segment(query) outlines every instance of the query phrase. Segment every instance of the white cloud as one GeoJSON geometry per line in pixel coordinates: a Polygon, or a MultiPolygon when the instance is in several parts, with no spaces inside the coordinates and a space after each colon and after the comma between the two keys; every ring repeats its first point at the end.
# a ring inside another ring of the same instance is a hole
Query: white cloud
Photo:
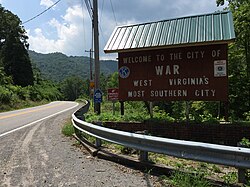
{"type": "Polygon", "coordinates": [[[47,8],[53,5],[55,3],[51,0],[41,0],[40,3],[40,5],[45,6],[47,8]]]}
{"type": "MultiPolygon", "coordinates": [[[[92,30],[88,12],[82,9],[80,5],[77,5],[67,8],[65,15],[61,17],[61,19],[52,18],[48,23],[49,28],[43,30],[40,28],[38,28],[33,31],[29,30],[28,33],[29,39],[30,49],[40,53],[44,53],[61,52],[68,55],[89,55],[84,51],[90,49],[91,47],[92,30]],[[56,33],[56,37],[51,37],[52,33],[56,33]]],[[[100,46],[100,58],[105,59],[115,59],[114,55],[104,55],[103,49],[115,26],[116,26],[115,21],[110,20],[110,17],[104,16],[102,23],[99,28],[99,32],[100,46]]],[[[122,22],[123,24],[128,23],[128,21],[122,22]]]]}
{"type": "Polygon", "coordinates": [[[30,34],[30,30],[28,30],[29,39],[30,48],[38,52],[45,53],[52,52],[61,51],[61,50],[58,45],[59,41],[51,40],[47,39],[44,35],[41,29],[40,28],[36,28],[34,32],[35,33],[34,36],[31,36],[30,34]]]}
{"type": "MultiPolygon", "coordinates": [[[[64,53],[68,55],[84,55],[84,49],[90,48],[86,45],[90,46],[89,42],[91,36],[90,32],[86,32],[87,29],[91,31],[90,27],[91,25],[89,21],[83,22],[83,17],[82,10],[80,6],[74,6],[67,9],[66,14],[62,18],[62,22],[54,18],[50,20],[48,24],[51,27],[45,31],[40,28],[35,29],[35,30],[32,34],[30,30],[28,33],[29,37],[30,49],[39,52],[43,53],[60,52],[64,53]],[[51,32],[56,31],[56,37],[53,39],[49,39],[45,36],[48,31],[47,30],[51,30],[51,32]]],[[[84,12],[84,17],[87,17],[86,12],[84,12]]]]}

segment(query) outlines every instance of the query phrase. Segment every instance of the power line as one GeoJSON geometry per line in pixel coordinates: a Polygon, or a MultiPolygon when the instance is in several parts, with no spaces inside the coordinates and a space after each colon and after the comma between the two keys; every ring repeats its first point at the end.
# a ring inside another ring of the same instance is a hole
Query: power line
{"type": "MultiPolygon", "coordinates": [[[[103,14],[104,4],[104,0],[102,2],[101,10],[100,23],[102,22],[103,14]]],[[[104,38],[101,24],[99,24],[100,33],[104,42],[105,42],[104,38]]]]}
{"type": "Polygon", "coordinates": [[[81,5],[83,18],[82,19],[83,23],[82,21],[83,25],[83,34],[84,46],[86,43],[86,36],[85,25],[84,12],[84,4],[83,0],[81,0],[81,5]]]}
{"type": "Polygon", "coordinates": [[[117,27],[117,22],[114,10],[112,2],[112,0],[110,0],[110,2],[113,14],[116,25],[117,27]]]}
{"type": "Polygon", "coordinates": [[[37,15],[23,22],[22,25],[23,25],[35,19],[43,14],[49,10],[61,1],[62,0],[59,0],[57,1],[52,5],[37,15]]]}
{"type": "Polygon", "coordinates": [[[85,0],[85,2],[89,15],[92,21],[93,17],[93,11],[91,10],[93,10],[90,0],[85,0]]]}
{"type": "Polygon", "coordinates": [[[102,0],[101,10],[100,21],[101,22],[103,14],[104,4],[104,0],[102,0]]]}

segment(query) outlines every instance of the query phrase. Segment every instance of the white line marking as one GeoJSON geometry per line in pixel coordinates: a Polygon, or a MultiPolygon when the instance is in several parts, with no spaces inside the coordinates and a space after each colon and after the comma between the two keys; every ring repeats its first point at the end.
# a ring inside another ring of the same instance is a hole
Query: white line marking
{"type": "Polygon", "coordinates": [[[78,106],[79,104],[78,102],[77,104],[69,108],[53,114],[48,116],[35,121],[20,127],[14,129],[9,131],[2,134],[0,134],[0,138],[4,136],[14,132],[22,129],[32,125],[39,122],[52,117],[61,113],[65,112],[74,108],[78,106]]]}

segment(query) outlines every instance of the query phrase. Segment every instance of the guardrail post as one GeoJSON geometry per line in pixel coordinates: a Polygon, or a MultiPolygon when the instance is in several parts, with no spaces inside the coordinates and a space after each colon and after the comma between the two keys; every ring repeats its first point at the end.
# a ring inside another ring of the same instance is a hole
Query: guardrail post
{"type": "MultiPolygon", "coordinates": [[[[148,162],[148,152],[147,151],[139,150],[139,160],[142,162],[148,162]]],[[[143,130],[145,131],[138,131],[134,133],[140,134],[144,134],[144,135],[148,134],[147,130],[143,130]]]]}
{"type": "Polygon", "coordinates": [[[148,162],[148,153],[149,152],[140,150],[139,153],[139,160],[143,162],[148,162]]]}
{"type": "MultiPolygon", "coordinates": [[[[246,172],[247,170],[243,168],[238,168],[238,182],[241,183],[246,184],[246,172]]],[[[240,147],[244,147],[245,146],[240,143],[240,142],[236,144],[238,145],[236,146],[240,147]]]]}
{"type": "Polygon", "coordinates": [[[95,144],[97,148],[101,147],[102,143],[100,139],[98,138],[96,138],[96,140],[95,144]]]}
{"type": "Polygon", "coordinates": [[[246,169],[240,168],[238,168],[238,182],[241,183],[246,184],[246,169]]]}
{"type": "MultiPolygon", "coordinates": [[[[95,144],[97,148],[100,148],[102,144],[101,139],[97,138],[96,139],[95,144]]],[[[96,122],[94,123],[98,126],[102,126],[102,122],[96,122]]]]}

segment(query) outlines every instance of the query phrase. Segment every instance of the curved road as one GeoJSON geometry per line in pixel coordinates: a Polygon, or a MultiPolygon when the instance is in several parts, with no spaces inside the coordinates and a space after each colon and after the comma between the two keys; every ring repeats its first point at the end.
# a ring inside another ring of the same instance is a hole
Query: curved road
{"type": "Polygon", "coordinates": [[[96,187],[117,186],[121,187],[134,186],[139,186],[146,187],[159,185],[155,178],[147,174],[118,165],[114,163],[92,157],[82,148],[78,146],[72,146],[77,142],[73,139],[65,137],[61,132],[62,125],[70,119],[72,113],[79,107],[77,103],[73,102],[58,102],[60,101],[41,106],[9,112],[0,113],[0,187],[10,187],[21,186],[25,187],[42,186],[55,186],[96,187]]]}
{"type": "Polygon", "coordinates": [[[73,102],[59,101],[55,101],[57,102],[52,102],[46,105],[30,108],[13,111],[8,112],[0,113],[0,137],[8,134],[17,130],[19,130],[26,127],[53,116],[64,112],[74,108],[79,105],[78,104],[78,103],[73,102]]]}

